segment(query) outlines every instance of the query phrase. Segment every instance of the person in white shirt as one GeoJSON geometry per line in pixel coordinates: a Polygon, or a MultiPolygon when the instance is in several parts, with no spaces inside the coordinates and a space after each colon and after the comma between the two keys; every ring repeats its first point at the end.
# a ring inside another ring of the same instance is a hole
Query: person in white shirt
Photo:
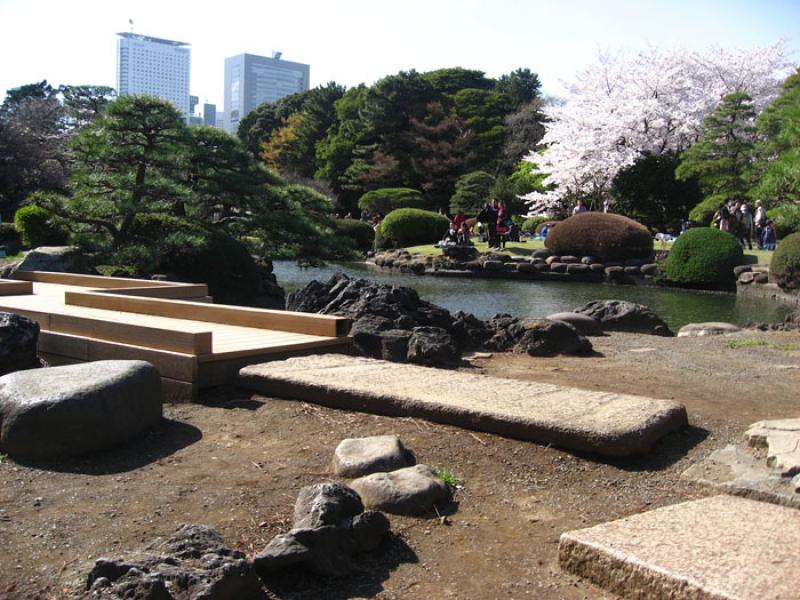
{"type": "Polygon", "coordinates": [[[763,249],[763,235],[767,220],[767,215],[761,201],[757,199],[756,204],[756,209],[754,219],[754,226],[755,230],[756,244],[759,249],[763,249]]]}

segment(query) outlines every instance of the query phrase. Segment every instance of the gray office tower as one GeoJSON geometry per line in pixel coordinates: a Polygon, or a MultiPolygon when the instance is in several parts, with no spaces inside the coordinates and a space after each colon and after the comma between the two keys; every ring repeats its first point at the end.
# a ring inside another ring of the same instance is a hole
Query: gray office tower
{"type": "Polygon", "coordinates": [[[152,95],[170,101],[181,113],[187,121],[192,113],[190,109],[189,79],[190,73],[190,50],[187,43],[129,33],[119,33],[117,49],[117,90],[120,95],[152,95]]]}
{"type": "Polygon", "coordinates": [[[309,81],[310,65],[282,60],[280,52],[273,52],[272,58],[248,54],[242,54],[225,59],[225,81],[224,104],[227,131],[233,134],[237,131],[240,120],[249,112],[264,102],[274,102],[285,96],[309,89],[309,81]]]}

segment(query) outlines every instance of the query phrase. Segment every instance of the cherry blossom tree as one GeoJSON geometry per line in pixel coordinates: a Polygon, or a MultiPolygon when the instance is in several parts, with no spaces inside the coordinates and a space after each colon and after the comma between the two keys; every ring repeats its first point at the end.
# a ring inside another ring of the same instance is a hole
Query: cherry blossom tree
{"type": "Polygon", "coordinates": [[[632,165],[640,156],[682,151],[697,140],[703,119],[712,113],[726,95],[737,92],[747,93],[752,99],[754,107],[758,112],[779,94],[781,81],[790,66],[782,40],[768,47],[745,51],[728,51],[717,48],[702,52],[684,50],[664,51],[651,48],[634,55],[600,53],[597,63],[578,73],[574,81],[565,83],[566,93],[563,104],[548,107],[544,110],[551,121],[542,143],[547,147],[542,154],[531,154],[525,159],[538,164],[540,171],[548,174],[544,184],[555,186],[553,190],[545,193],[534,192],[526,196],[532,212],[541,214],[567,197],[582,196],[599,207],[607,197],[611,182],[619,171],[632,165]]]}

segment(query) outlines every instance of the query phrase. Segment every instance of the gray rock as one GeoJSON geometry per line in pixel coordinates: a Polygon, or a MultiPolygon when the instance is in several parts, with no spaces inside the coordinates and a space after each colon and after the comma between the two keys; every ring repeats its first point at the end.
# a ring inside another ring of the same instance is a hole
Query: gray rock
{"type": "Polygon", "coordinates": [[[667,324],[646,306],[626,301],[613,300],[591,301],[573,311],[591,316],[600,321],[605,331],[622,331],[667,336],[673,335],[667,324]]]}
{"type": "Polygon", "coordinates": [[[626,274],[636,276],[641,274],[641,268],[638,266],[624,266],[624,271],[626,274]]]}
{"type": "Polygon", "coordinates": [[[328,525],[337,525],[341,522],[363,512],[364,508],[360,497],[354,490],[347,486],[337,483],[321,483],[302,488],[296,501],[294,513],[293,528],[316,528],[328,525]]]}
{"type": "Polygon", "coordinates": [[[517,266],[517,271],[521,273],[533,273],[537,272],[537,268],[538,264],[528,263],[522,263],[517,266]]]}
{"type": "Polygon", "coordinates": [[[421,464],[389,473],[375,473],[355,480],[350,484],[359,494],[367,507],[397,514],[420,514],[430,512],[435,505],[446,503],[450,500],[450,488],[437,477],[435,471],[429,466],[421,464]]]}
{"type": "Polygon", "coordinates": [[[561,312],[549,315],[545,318],[548,320],[565,322],[574,327],[580,335],[587,336],[597,336],[603,334],[603,330],[599,320],[584,314],[573,312],[561,312]]]}
{"type": "Polygon", "coordinates": [[[558,262],[551,262],[550,265],[550,271],[557,273],[562,273],[566,272],[568,266],[566,263],[558,262]]]}
{"type": "Polygon", "coordinates": [[[581,258],[581,263],[584,264],[588,265],[597,264],[601,261],[595,257],[589,256],[585,256],[581,258]]]}
{"type": "Polygon", "coordinates": [[[769,277],[768,273],[763,272],[759,272],[754,275],[753,283],[758,284],[765,284],[769,282],[769,277]]]}
{"type": "Polygon", "coordinates": [[[570,264],[580,263],[580,259],[578,257],[570,255],[561,256],[559,263],[560,262],[570,264]]]}
{"type": "Polygon", "coordinates": [[[261,584],[255,571],[242,552],[225,547],[219,534],[213,529],[200,525],[181,525],[175,533],[165,540],[159,540],[140,551],[119,559],[99,558],[87,577],[86,589],[92,593],[91,597],[114,599],[130,598],[152,600],[174,600],[180,598],[204,600],[227,600],[232,598],[253,599],[265,598],[261,584]]]}
{"type": "Polygon", "coordinates": [[[698,337],[714,335],[720,335],[734,333],[741,331],[741,329],[733,324],[722,322],[706,322],[704,323],[691,323],[684,326],[678,331],[677,337],[698,337]]]}
{"type": "Polygon", "coordinates": [[[14,457],[39,459],[54,458],[117,446],[143,433],[158,423],[162,416],[161,382],[158,371],[149,363],[142,361],[99,361],[88,363],[12,373],[0,378],[0,449],[14,457]]]}
{"type": "Polygon", "coordinates": [[[754,281],[756,274],[748,271],[741,274],[738,278],[738,283],[747,285],[752,283],[754,281]]]}
{"type": "Polygon", "coordinates": [[[501,261],[493,260],[486,260],[482,262],[484,270],[489,271],[501,271],[505,268],[505,263],[501,261]]]}
{"type": "Polygon", "coordinates": [[[645,264],[640,267],[641,272],[643,275],[652,276],[656,275],[658,271],[658,265],[651,263],[649,264],[645,264]]]}
{"type": "Polygon", "coordinates": [[[552,321],[545,319],[521,322],[522,332],[512,350],[518,353],[526,353],[532,356],[554,356],[560,354],[570,354],[581,355],[591,353],[592,345],[586,338],[582,337],[572,325],[562,321],[552,321]]]}
{"type": "Polygon", "coordinates": [[[552,264],[557,262],[561,262],[560,257],[555,255],[550,254],[545,260],[545,263],[549,265],[553,265],[552,264]]]}
{"type": "Polygon", "coordinates": [[[589,272],[589,266],[585,264],[579,263],[573,263],[567,265],[566,272],[572,274],[580,274],[584,273],[589,272]]]}
{"type": "Polygon", "coordinates": [[[777,470],[784,477],[792,477],[800,473],[800,418],[760,421],[753,424],[745,434],[752,446],[768,447],[767,459],[767,466],[777,470]]]}
{"type": "Polygon", "coordinates": [[[388,331],[384,331],[379,334],[381,347],[381,359],[397,362],[404,362],[407,356],[409,340],[411,336],[411,332],[404,329],[393,329],[388,331]]]}
{"type": "Polygon", "coordinates": [[[603,273],[605,270],[605,265],[601,263],[592,263],[589,267],[592,272],[603,273]]]}
{"type": "Polygon", "coordinates": [[[442,367],[453,367],[460,364],[460,353],[453,338],[446,330],[436,327],[415,327],[409,340],[407,358],[408,362],[427,366],[442,367]]]}
{"type": "Polygon", "coordinates": [[[620,275],[624,274],[624,267],[620,266],[606,266],[604,270],[606,275],[610,280],[620,275]]]}
{"type": "Polygon", "coordinates": [[[290,566],[303,566],[322,576],[342,576],[354,569],[354,555],[376,549],[389,531],[390,523],[383,513],[368,511],[360,514],[337,525],[328,525],[317,528],[308,528],[294,529],[288,533],[276,536],[253,560],[253,567],[260,576],[265,577],[290,566]]]}
{"type": "Polygon", "coordinates": [[[552,252],[545,248],[543,249],[538,249],[533,251],[532,256],[534,258],[538,258],[545,259],[551,256],[552,252]]]}
{"type": "Polygon", "coordinates": [[[12,273],[18,271],[43,271],[88,274],[97,274],[90,266],[88,257],[76,246],[56,246],[52,247],[44,246],[33,249],[27,253],[23,260],[12,273]]]}
{"type": "Polygon", "coordinates": [[[736,277],[738,277],[742,274],[744,273],[751,272],[752,270],[752,266],[750,265],[740,265],[735,267],[734,266],[733,272],[736,277]]]}
{"type": "Polygon", "coordinates": [[[388,472],[414,465],[415,461],[414,457],[404,446],[398,437],[393,435],[385,435],[362,438],[349,438],[342,441],[337,447],[334,454],[333,465],[334,474],[340,477],[355,478],[378,472],[388,472]]]}
{"type": "Polygon", "coordinates": [[[4,375],[12,372],[39,367],[37,356],[37,345],[39,330],[39,326],[37,322],[13,313],[0,312],[0,375],[4,375]]]}
{"type": "Polygon", "coordinates": [[[448,257],[461,262],[468,262],[477,259],[479,254],[478,250],[472,246],[457,245],[453,246],[447,246],[442,249],[442,252],[444,256],[448,257]]]}

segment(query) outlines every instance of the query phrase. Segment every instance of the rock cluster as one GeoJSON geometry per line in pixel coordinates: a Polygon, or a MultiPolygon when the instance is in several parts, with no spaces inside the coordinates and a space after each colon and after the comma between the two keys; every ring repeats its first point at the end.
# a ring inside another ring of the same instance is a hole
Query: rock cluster
{"type": "Polygon", "coordinates": [[[445,309],[420,299],[416,291],[411,288],[379,284],[362,279],[353,279],[338,273],[325,283],[315,281],[288,296],[287,310],[347,316],[353,320],[351,332],[356,350],[364,356],[399,362],[407,361],[428,366],[457,366],[463,351],[476,349],[523,352],[536,356],[551,356],[557,354],[583,354],[591,351],[591,343],[580,335],[571,325],[556,321],[523,321],[507,315],[498,315],[487,322],[460,311],[453,316],[445,309]]]}
{"type": "Polygon", "coordinates": [[[87,578],[85,597],[112,600],[128,598],[155,600],[174,600],[186,598],[194,598],[206,600],[226,600],[232,598],[264,598],[261,583],[255,571],[242,552],[225,547],[217,530],[201,525],[181,525],[174,534],[165,539],[160,539],[141,550],[118,559],[101,558],[96,561],[87,578]]]}
{"type": "Polygon", "coordinates": [[[593,301],[575,310],[575,312],[591,316],[600,322],[603,328],[608,331],[618,331],[649,334],[663,336],[672,336],[673,334],[666,322],[665,322],[646,306],[626,301],[614,300],[604,300],[600,301],[593,301]]]}
{"type": "Polygon", "coordinates": [[[767,284],[769,281],[769,272],[768,267],[745,265],[734,267],[734,274],[737,279],[737,283],[741,285],[762,284],[767,284]]]}
{"type": "Polygon", "coordinates": [[[265,577],[288,567],[302,565],[321,575],[328,576],[340,576],[352,571],[354,555],[376,549],[389,531],[389,521],[381,512],[365,511],[361,499],[353,489],[338,483],[323,483],[305,487],[301,491],[296,502],[292,530],[285,534],[281,534],[272,539],[263,551],[254,557],[253,565],[259,575],[265,577]]]}

